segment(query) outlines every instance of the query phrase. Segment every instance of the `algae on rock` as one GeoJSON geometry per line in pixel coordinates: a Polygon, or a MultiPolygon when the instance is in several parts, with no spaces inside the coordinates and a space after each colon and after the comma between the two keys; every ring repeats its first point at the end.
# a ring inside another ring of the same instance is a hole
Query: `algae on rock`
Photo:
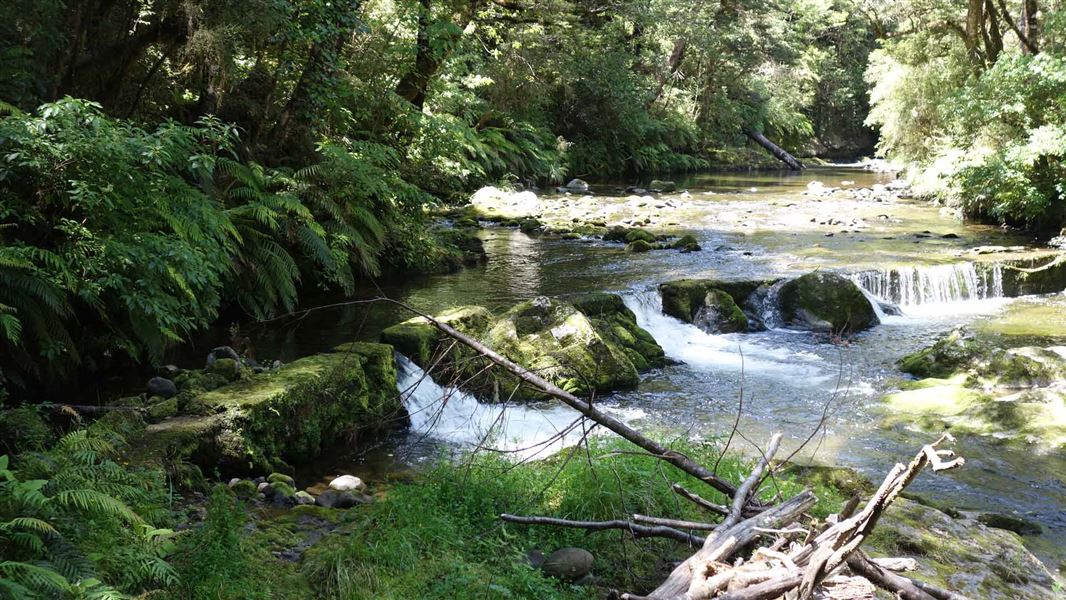
{"type": "Polygon", "coordinates": [[[780,287],[778,298],[783,320],[792,325],[815,330],[823,330],[836,334],[858,332],[878,324],[879,320],[870,301],[853,281],[835,273],[816,271],[785,282],[780,287]]]}
{"type": "MultiPolygon", "coordinates": [[[[435,318],[479,339],[517,363],[536,372],[565,390],[581,395],[635,386],[639,381],[639,372],[665,363],[663,351],[649,334],[637,325],[635,317],[618,297],[610,294],[596,294],[575,300],[574,304],[542,297],[519,304],[496,318],[483,308],[474,306],[461,307],[447,311],[435,318]]],[[[381,339],[423,367],[435,367],[435,377],[446,380],[462,380],[465,388],[488,400],[539,399],[544,396],[521,384],[518,379],[497,369],[484,370],[473,351],[460,346],[442,345],[446,337],[422,318],[415,318],[386,329],[381,339]]]]}
{"type": "Polygon", "coordinates": [[[327,445],[392,428],[405,422],[406,414],[396,389],[396,371],[391,348],[380,344],[356,343],[343,345],[333,352],[309,356],[289,363],[278,369],[197,394],[185,400],[186,407],[181,414],[147,427],[144,450],[169,460],[189,460],[202,467],[226,473],[260,472],[313,459],[327,445]]]}

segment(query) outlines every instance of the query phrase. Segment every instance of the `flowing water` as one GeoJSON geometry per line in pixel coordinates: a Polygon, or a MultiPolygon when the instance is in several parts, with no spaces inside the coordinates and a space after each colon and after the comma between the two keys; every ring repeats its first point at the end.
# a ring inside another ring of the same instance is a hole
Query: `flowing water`
{"type": "MultiPolygon", "coordinates": [[[[754,174],[705,175],[683,182],[689,193],[666,196],[684,212],[664,216],[660,229],[697,235],[705,251],[685,254],[670,250],[627,255],[619,245],[597,241],[531,237],[517,231],[495,228],[481,231],[490,258],[486,265],[454,274],[380,283],[381,292],[431,313],[462,304],[478,304],[497,310],[538,295],[563,296],[589,291],[617,291],[675,363],[647,374],[638,388],[599,399],[600,405],[633,425],[679,435],[710,437],[726,435],[740,411],[740,450],[752,450],[751,442],[763,443],[774,430],[785,433],[787,452],[813,437],[796,459],[854,467],[878,480],[895,462],[908,459],[929,434],[881,426],[880,397],[903,379],[893,363],[960,324],[974,323],[981,328],[1014,321],[1032,337],[1066,336],[1064,297],[1004,299],[1002,272],[989,257],[968,252],[973,246],[1022,244],[1026,241],[994,228],[964,224],[923,203],[905,200],[889,203],[804,195],[811,180],[846,188],[885,183],[888,177],[857,169],[812,169],[801,174],[754,174]],[[662,281],[687,277],[770,278],[818,269],[836,269],[853,277],[874,298],[899,305],[901,315],[882,314],[882,324],[839,345],[814,334],[778,329],[757,333],[712,335],[663,315],[656,287],[662,281]],[[1039,314],[1050,325],[1033,327],[1031,315],[1039,314]]],[[[412,417],[411,431],[370,458],[339,452],[317,467],[321,472],[360,471],[379,459],[409,464],[449,448],[486,444],[527,457],[548,454],[584,432],[566,430],[575,414],[555,404],[514,406],[486,405],[460,390],[442,388],[412,363],[400,357],[400,380],[412,417]]],[[[966,468],[935,476],[923,474],[914,488],[956,505],[979,510],[1016,510],[1045,526],[1045,534],[1026,541],[1055,567],[1066,553],[1066,459],[1060,454],[1038,455],[974,436],[959,440],[958,449],[968,460],[966,468]]],[[[354,304],[313,311],[300,319],[250,331],[260,355],[285,360],[325,349],[356,336],[373,339],[382,328],[404,318],[393,306],[354,304]]],[[[572,198],[568,209],[634,202],[604,185],[593,199],[572,198]]],[[[317,298],[308,304],[324,304],[331,299],[317,298]]],[[[204,348],[222,340],[204,339],[204,348]]]]}

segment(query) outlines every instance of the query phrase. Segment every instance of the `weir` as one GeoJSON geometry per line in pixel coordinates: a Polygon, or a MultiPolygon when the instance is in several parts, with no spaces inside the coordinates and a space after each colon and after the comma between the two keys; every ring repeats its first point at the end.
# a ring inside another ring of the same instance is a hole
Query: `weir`
{"type": "Polygon", "coordinates": [[[854,275],[853,280],[861,287],[877,298],[895,303],[904,307],[952,303],[975,300],[983,300],[1004,297],[1003,268],[1000,264],[977,264],[970,261],[944,265],[901,267],[862,272],[854,275]]]}

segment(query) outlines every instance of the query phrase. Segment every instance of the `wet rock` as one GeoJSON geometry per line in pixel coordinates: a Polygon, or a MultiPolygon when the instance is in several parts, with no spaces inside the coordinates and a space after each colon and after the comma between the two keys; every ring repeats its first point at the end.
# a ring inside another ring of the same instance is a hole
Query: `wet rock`
{"type": "Polygon", "coordinates": [[[620,226],[611,226],[603,237],[603,241],[618,242],[625,242],[629,231],[627,228],[620,226]]]}
{"type": "Polygon", "coordinates": [[[878,324],[879,320],[869,300],[852,280],[833,273],[818,271],[784,282],[777,293],[782,317],[788,325],[817,331],[822,330],[835,334],[858,332],[878,324]]]}
{"type": "Polygon", "coordinates": [[[636,228],[630,230],[626,233],[625,240],[627,243],[631,243],[639,241],[643,241],[650,244],[656,241],[655,235],[643,229],[636,228]]]}
{"type": "Polygon", "coordinates": [[[961,329],[955,329],[949,334],[928,347],[908,355],[898,361],[897,365],[901,371],[922,378],[938,377],[943,378],[966,369],[974,358],[989,350],[988,344],[979,341],[972,335],[961,329]]]}
{"type": "Polygon", "coordinates": [[[231,346],[221,346],[213,349],[208,353],[206,361],[206,366],[210,367],[212,365],[219,359],[230,359],[240,363],[241,357],[231,346]]]}
{"type": "Polygon", "coordinates": [[[955,519],[938,510],[899,497],[889,508],[879,522],[867,544],[875,554],[915,558],[919,569],[907,575],[973,598],[1009,598],[1013,600],[1035,600],[1055,597],[1053,577],[1046,567],[1026,549],[1015,533],[987,527],[976,520],[964,518],[955,519]]]}
{"type": "Polygon", "coordinates": [[[749,326],[748,316],[739,307],[747,302],[750,296],[767,282],[760,280],[743,280],[735,281],[704,279],[688,279],[662,283],[659,287],[664,313],[682,321],[708,327],[707,331],[720,332],[733,332],[746,330],[749,326]]]}
{"type": "Polygon", "coordinates": [[[671,192],[676,191],[677,187],[675,181],[663,180],[652,180],[649,184],[649,188],[654,191],[667,192],[671,192]]]}
{"type": "Polygon", "coordinates": [[[280,482],[286,484],[290,486],[295,486],[295,480],[290,476],[285,474],[274,472],[267,477],[266,481],[272,484],[280,482]]]}
{"type": "Polygon", "coordinates": [[[178,392],[176,385],[172,380],[162,377],[153,377],[147,382],[146,389],[149,396],[159,396],[163,398],[168,399],[176,395],[178,392]]]}
{"type": "Polygon", "coordinates": [[[347,509],[360,504],[364,504],[370,502],[367,497],[360,496],[347,491],[340,491],[332,489],[328,489],[319,494],[315,499],[315,504],[327,508],[347,509]]]}
{"type": "Polygon", "coordinates": [[[573,193],[587,193],[589,190],[589,185],[586,181],[576,178],[568,182],[565,187],[566,190],[573,193]]]}
{"type": "Polygon", "coordinates": [[[546,557],[541,566],[542,571],[547,575],[568,582],[575,582],[583,578],[590,573],[594,562],[594,556],[585,549],[571,547],[557,550],[546,557]]]}
{"type": "Polygon", "coordinates": [[[978,521],[988,527],[1010,531],[1022,535],[1038,535],[1042,533],[1043,529],[1039,524],[1017,516],[1000,513],[982,513],[977,518],[978,521]]]}
{"type": "Polygon", "coordinates": [[[686,234],[671,244],[671,247],[675,249],[679,249],[685,252],[700,251],[701,247],[696,237],[690,234],[686,234]]]}
{"type": "Polygon", "coordinates": [[[529,218],[523,219],[519,222],[519,229],[524,233],[530,234],[541,231],[544,226],[538,219],[532,218],[529,218]]]}
{"type": "Polygon", "coordinates": [[[644,253],[654,249],[654,246],[649,242],[642,240],[637,240],[627,244],[625,248],[625,252],[632,253],[644,253]]]}
{"type": "Polygon", "coordinates": [[[205,368],[207,373],[219,376],[230,382],[235,381],[241,377],[241,372],[243,367],[241,361],[228,358],[217,358],[205,368]]]}
{"type": "Polygon", "coordinates": [[[366,484],[358,477],[346,474],[335,478],[329,483],[329,488],[341,492],[362,491],[366,489],[366,484]]]}

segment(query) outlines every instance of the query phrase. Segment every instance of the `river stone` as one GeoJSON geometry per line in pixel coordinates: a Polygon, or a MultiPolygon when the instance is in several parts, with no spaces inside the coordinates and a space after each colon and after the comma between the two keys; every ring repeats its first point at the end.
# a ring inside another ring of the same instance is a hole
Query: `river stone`
{"type": "Polygon", "coordinates": [[[648,242],[643,240],[636,240],[636,241],[628,243],[625,248],[625,252],[630,253],[644,253],[654,249],[654,246],[648,242]]]}
{"type": "Polygon", "coordinates": [[[729,294],[721,290],[713,289],[708,290],[697,313],[693,319],[693,323],[701,329],[710,333],[725,333],[742,332],[748,330],[748,320],[744,313],[729,294]]]}
{"type": "Polygon", "coordinates": [[[541,566],[542,571],[547,575],[568,582],[578,581],[590,573],[594,562],[594,556],[583,548],[570,547],[557,550],[545,558],[541,566]]]}
{"type": "Polygon", "coordinates": [[[1043,529],[1039,524],[1017,516],[999,513],[982,513],[977,518],[978,521],[988,527],[1010,531],[1022,535],[1038,535],[1042,533],[1043,529]]]}
{"type": "Polygon", "coordinates": [[[239,362],[241,357],[231,346],[221,346],[213,349],[208,353],[206,361],[206,366],[211,366],[217,359],[231,359],[239,362]]]}
{"type": "Polygon", "coordinates": [[[589,190],[589,184],[585,181],[581,179],[575,178],[568,182],[565,187],[567,191],[578,193],[587,193],[589,190]]]}
{"type": "Polygon", "coordinates": [[[149,396],[159,396],[163,398],[168,399],[176,395],[178,391],[174,381],[159,376],[150,378],[146,386],[147,392],[149,396]]]}
{"type": "Polygon", "coordinates": [[[316,504],[316,498],[312,495],[306,491],[302,490],[295,492],[294,497],[295,503],[298,505],[312,505],[316,504]]]}
{"type": "Polygon", "coordinates": [[[1020,538],[1013,532],[988,527],[976,520],[965,518],[955,519],[940,511],[903,498],[897,498],[881,518],[866,544],[873,555],[914,558],[920,568],[907,576],[974,598],[998,598],[1016,600],[1035,600],[1055,597],[1053,576],[1043,564],[1025,548],[1020,538]]]}
{"type": "Polygon", "coordinates": [[[989,351],[988,344],[982,342],[961,328],[957,328],[949,334],[928,347],[910,354],[899,360],[897,365],[903,372],[923,378],[934,377],[943,378],[967,369],[975,358],[989,351]]]}
{"type": "Polygon", "coordinates": [[[870,301],[853,281],[838,274],[822,271],[817,271],[785,282],[779,289],[778,300],[783,320],[791,326],[838,334],[854,333],[875,326],[880,322],[870,301]]]}
{"type": "Polygon", "coordinates": [[[295,481],[291,476],[284,474],[275,472],[270,474],[267,478],[267,482],[272,483],[270,484],[281,482],[286,484],[290,486],[295,486],[295,481]]]}
{"type": "Polygon", "coordinates": [[[667,192],[671,192],[676,191],[677,187],[675,181],[661,180],[652,180],[649,185],[649,188],[654,191],[667,192]]]}
{"type": "Polygon", "coordinates": [[[360,504],[365,504],[370,500],[366,497],[357,495],[347,491],[340,491],[332,489],[328,489],[319,494],[315,499],[315,504],[327,508],[347,509],[360,504]]]}
{"type": "Polygon", "coordinates": [[[335,478],[329,483],[329,488],[340,492],[361,491],[366,490],[366,485],[360,478],[346,474],[335,478]]]}
{"type": "Polygon", "coordinates": [[[240,378],[242,366],[240,361],[229,358],[218,358],[206,367],[206,373],[220,376],[230,383],[240,378]]]}

